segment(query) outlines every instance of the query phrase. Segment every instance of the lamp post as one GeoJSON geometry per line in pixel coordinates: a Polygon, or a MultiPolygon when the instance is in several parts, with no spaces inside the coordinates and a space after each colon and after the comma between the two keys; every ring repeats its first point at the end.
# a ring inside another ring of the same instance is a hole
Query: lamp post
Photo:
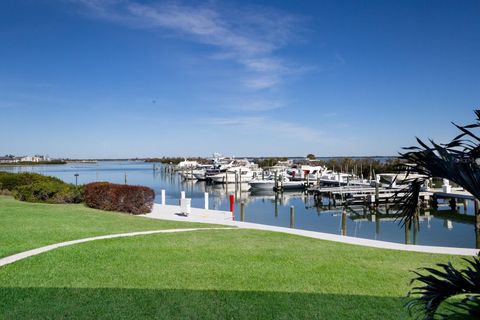
{"type": "Polygon", "coordinates": [[[79,174],[77,173],[74,174],[75,178],[75,185],[78,186],[78,178],[79,174]]]}

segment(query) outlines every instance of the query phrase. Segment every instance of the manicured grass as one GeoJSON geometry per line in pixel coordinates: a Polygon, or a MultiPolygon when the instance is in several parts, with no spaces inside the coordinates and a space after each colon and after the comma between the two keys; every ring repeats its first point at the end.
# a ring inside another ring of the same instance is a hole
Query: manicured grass
{"type": "Polygon", "coordinates": [[[82,204],[76,205],[42,204],[21,202],[6,196],[0,196],[0,257],[58,242],[83,238],[91,236],[138,231],[175,228],[202,227],[208,227],[208,225],[202,224],[163,221],[140,217],[136,217],[122,213],[101,211],[89,208],[82,204]]]}
{"type": "Polygon", "coordinates": [[[416,268],[450,260],[456,264],[463,264],[458,257],[374,249],[275,233],[249,230],[223,230],[219,231],[199,231],[175,234],[163,234],[104,240],[62,248],[0,268],[0,318],[15,319],[193,319],[410,319],[402,306],[412,275],[409,271],[416,268]]]}

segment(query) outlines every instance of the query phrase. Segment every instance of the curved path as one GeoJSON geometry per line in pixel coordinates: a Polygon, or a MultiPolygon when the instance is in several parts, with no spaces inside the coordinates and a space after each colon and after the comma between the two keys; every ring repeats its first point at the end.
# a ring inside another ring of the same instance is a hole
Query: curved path
{"type": "Polygon", "coordinates": [[[412,245],[355,237],[312,231],[253,223],[237,221],[232,221],[232,212],[191,208],[191,214],[187,217],[177,213],[181,211],[179,206],[154,204],[153,212],[144,216],[146,217],[163,220],[207,223],[242,228],[284,233],[307,237],[316,239],[332,241],[355,245],[384,249],[417,252],[440,254],[456,255],[473,256],[479,254],[479,249],[448,247],[417,245],[412,245]]]}
{"type": "Polygon", "coordinates": [[[237,229],[237,228],[226,227],[222,228],[195,228],[173,229],[167,229],[148,231],[133,232],[127,233],[115,234],[100,236],[85,238],[57,243],[34,249],[26,251],[16,254],[2,258],[0,258],[0,267],[33,256],[49,251],[62,247],[68,246],[76,244],[98,240],[117,238],[124,237],[129,237],[143,235],[147,235],[165,233],[189,232],[191,231],[214,230],[237,229]]]}
{"type": "MultiPolygon", "coordinates": [[[[459,255],[472,256],[478,254],[479,250],[477,249],[412,245],[407,245],[396,243],[352,237],[336,235],[332,234],[280,227],[252,223],[233,221],[227,221],[223,220],[221,223],[228,226],[215,228],[196,228],[168,229],[134,232],[108,235],[85,238],[57,243],[11,255],[0,259],[0,267],[33,256],[59,248],[76,244],[93,241],[107,239],[166,233],[186,232],[207,230],[232,230],[249,229],[283,233],[307,237],[322,240],[326,240],[375,248],[428,253],[459,255]]],[[[174,218],[159,217],[151,214],[147,217],[158,219],[197,222],[219,223],[219,221],[203,221],[191,217],[184,219],[177,216],[174,218]]]]}

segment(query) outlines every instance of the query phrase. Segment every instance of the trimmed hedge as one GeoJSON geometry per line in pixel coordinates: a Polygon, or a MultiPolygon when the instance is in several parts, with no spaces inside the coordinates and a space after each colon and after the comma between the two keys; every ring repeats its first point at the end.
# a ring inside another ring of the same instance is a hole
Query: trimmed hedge
{"type": "Polygon", "coordinates": [[[1,193],[7,193],[5,190],[12,194],[18,200],[30,202],[59,203],[79,203],[83,202],[83,187],[77,187],[71,184],[68,184],[57,178],[34,173],[16,173],[0,172],[0,187],[1,193]]]}
{"type": "Polygon", "coordinates": [[[133,214],[144,214],[152,211],[155,195],[154,191],[150,188],[142,186],[135,186],[115,184],[104,182],[96,182],[85,185],[85,201],[87,206],[98,209],[110,211],[116,211],[125,212],[133,214]]]}

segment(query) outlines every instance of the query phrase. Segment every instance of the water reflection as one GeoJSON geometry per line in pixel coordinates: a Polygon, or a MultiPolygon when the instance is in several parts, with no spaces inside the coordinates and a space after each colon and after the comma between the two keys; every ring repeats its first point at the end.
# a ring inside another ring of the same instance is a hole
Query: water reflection
{"type": "Polygon", "coordinates": [[[474,209],[471,201],[456,202],[453,211],[448,201],[440,201],[437,208],[422,209],[409,227],[403,229],[395,219],[396,207],[384,206],[377,208],[358,206],[346,208],[337,205],[333,199],[325,198],[317,199],[311,195],[300,192],[283,193],[265,192],[251,192],[247,183],[236,186],[232,184],[223,185],[192,181],[182,181],[177,175],[170,172],[167,167],[157,165],[155,170],[152,164],[137,162],[100,162],[96,164],[76,164],[24,167],[0,167],[0,169],[15,172],[32,171],[58,177],[69,183],[75,183],[75,174],[79,174],[77,183],[82,184],[94,181],[108,181],[116,183],[125,183],[125,176],[129,184],[149,186],[154,189],[158,197],[156,201],[160,202],[161,189],[166,190],[166,200],[168,204],[178,204],[181,191],[185,191],[187,196],[192,199],[192,206],[204,208],[204,193],[209,192],[210,209],[229,210],[228,196],[232,193],[235,197],[235,219],[241,219],[241,203],[244,203],[244,217],[245,221],[288,227],[293,226],[300,229],[325,232],[349,236],[412,244],[464,247],[480,247],[480,232],[475,227],[474,209]],[[293,220],[290,215],[290,206],[294,207],[293,220]]]}

